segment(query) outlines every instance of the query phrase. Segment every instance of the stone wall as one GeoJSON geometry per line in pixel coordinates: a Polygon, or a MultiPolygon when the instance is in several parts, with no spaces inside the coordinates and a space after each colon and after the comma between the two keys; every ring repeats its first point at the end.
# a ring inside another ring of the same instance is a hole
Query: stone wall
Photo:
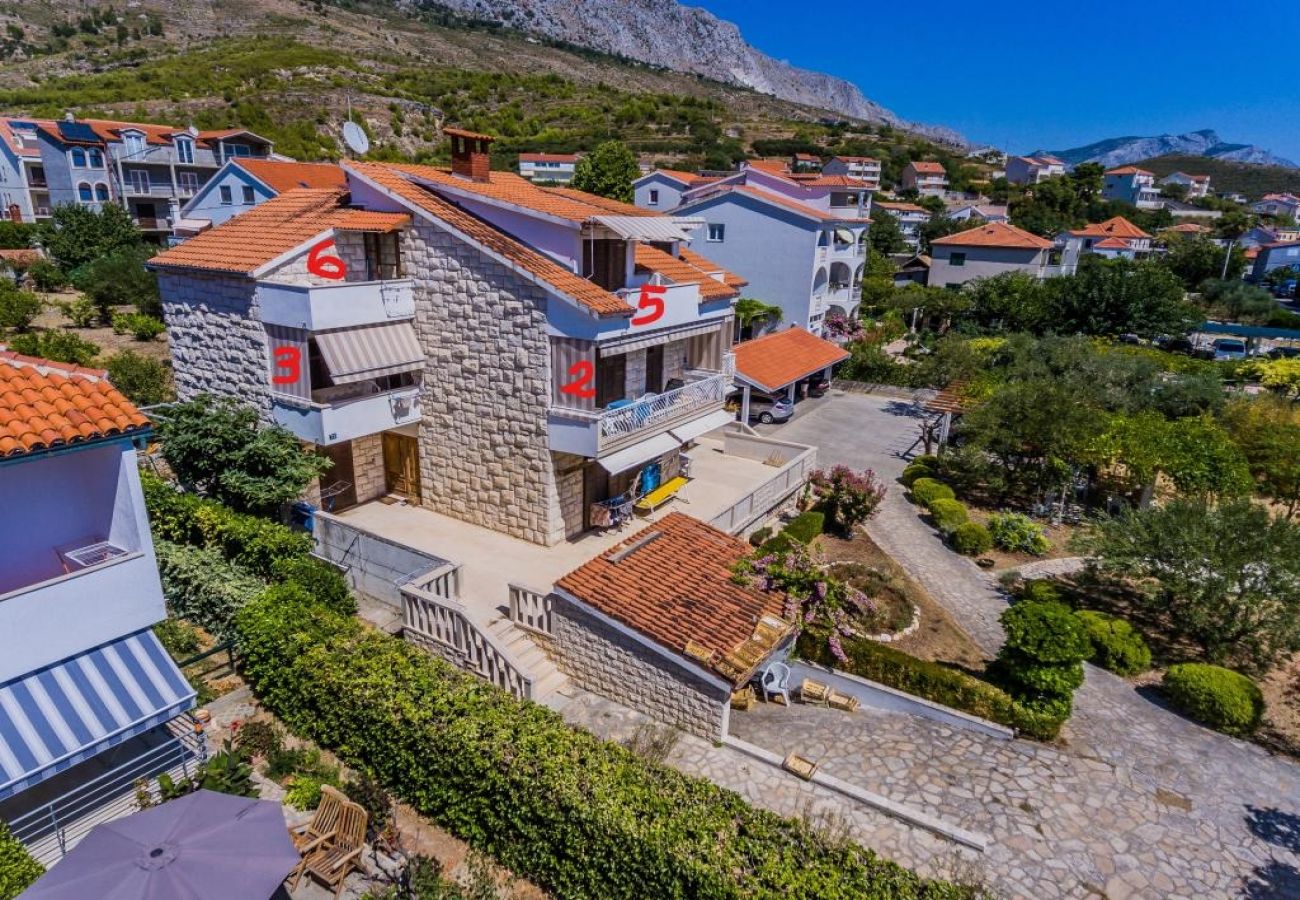
{"type": "Polygon", "coordinates": [[[375,434],[353,439],[351,443],[354,483],[358,503],[364,503],[383,495],[387,490],[382,451],[382,434],[375,434]]]}
{"type": "Polygon", "coordinates": [[[539,642],[552,656],[558,667],[582,688],[645,712],[661,722],[710,740],[720,740],[724,735],[724,713],[730,698],[730,691],[713,685],[661,656],[562,597],[553,594],[552,638],[539,642]]]}
{"type": "Polygon", "coordinates": [[[553,455],[561,517],[563,521],[565,538],[573,538],[584,531],[584,477],[585,459],[580,456],[556,452],[553,455]]]}
{"type": "Polygon", "coordinates": [[[186,401],[203,392],[232,397],[261,408],[265,414],[270,409],[269,366],[266,334],[259,320],[254,281],[239,276],[193,273],[159,272],[159,285],[168,332],[178,398],[186,401]]]}
{"type": "MultiPolygon", "coordinates": [[[[361,232],[337,232],[332,255],[336,255],[344,262],[346,270],[343,282],[359,282],[367,280],[364,238],[361,232]]],[[[338,279],[330,279],[308,272],[307,265],[311,252],[307,250],[288,260],[278,267],[263,274],[263,279],[281,283],[299,285],[328,285],[340,283],[338,279]]]]}
{"type": "Polygon", "coordinates": [[[564,539],[565,529],[549,445],[547,415],[550,394],[549,343],[546,331],[546,293],[473,247],[422,221],[406,233],[403,250],[407,273],[415,279],[416,328],[427,353],[420,431],[420,465],[423,503],[438,512],[540,544],[552,545],[564,539]]]}
{"type": "Polygon", "coordinates": [[[646,351],[645,349],[631,351],[625,354],[625,388],[624,397],[630,399],[638,398],[646,393],[646,378],[647,374],[646,351]]]}

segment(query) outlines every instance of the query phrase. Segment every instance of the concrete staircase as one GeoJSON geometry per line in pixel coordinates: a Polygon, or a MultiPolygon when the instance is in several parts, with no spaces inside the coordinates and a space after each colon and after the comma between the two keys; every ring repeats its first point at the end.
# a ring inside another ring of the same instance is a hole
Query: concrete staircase
{"type": "Polygon", "coordinates": [[[571,682],[567,676],[557,668],[548,655],[531,638],[526,630],[520,627],[498,611],[482,626],[485,635],[500,649],[508,653],[530,681],[532,688],[532,700],[558,710],[564,703],[570,693],[571,682]]]}

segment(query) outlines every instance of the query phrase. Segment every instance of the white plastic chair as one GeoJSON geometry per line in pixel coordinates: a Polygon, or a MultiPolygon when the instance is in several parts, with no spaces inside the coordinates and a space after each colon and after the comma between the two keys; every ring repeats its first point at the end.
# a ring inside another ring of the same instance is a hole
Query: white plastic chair
{"type": "Polygon", "coordinates": [[[771,694],[779,694],[787,707],[791,703],[788,692],[791,669],[787,664],[777,661],[770,663],[761,670],[760,686],[763,692],[765,701],[771,701],[771,694]]]}

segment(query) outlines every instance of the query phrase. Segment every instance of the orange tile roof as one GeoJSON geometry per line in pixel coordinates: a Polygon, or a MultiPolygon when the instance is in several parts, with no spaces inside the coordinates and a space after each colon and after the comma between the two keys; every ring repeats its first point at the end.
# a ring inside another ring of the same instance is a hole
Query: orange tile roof
{"type": "Polygon", "coordinates": [[[576,162],[578,155],[574,154],[534,153],[519,153],[519,160],[522,162],[576,162]]]}
{"type": "Polygon", "coordinates": [[[372,231],[389,231],[410,223],[410,215],[347,209],[340,206],[345,191],[326,189],[295,189],[284,193],[214,228],[201,233],[151,259],[149,267],[194,269],[252,275],[262,267],[318,235],[333,229],[372,231]]]}
{"type": "Polygon", "coordinates": [[[872,207],[879,207],[894,212],[914,212],[929,213],[927,209],[917,204],[902,202],[874,201],[872,207]]]}
{"type": "Polygon", "coordinates": [[[1149,239],[1151,236],[1122,216],[1116,216],[1101,223],[1091,223],[1082,229],[1071,231],[1071,235],[1085,237],[1099,237],[1106,238],[1111,237],[1127,239],[1149,239]]]}
{"type": "Polygon", "coordinates": [[[613,199],[567,187],[557,186],[540,188],[541,190],[594,207],[596,214],[608,213],[617,215],[649,217],[663,216],[664,213],[644,209],[640,207],[613,199]]]}
{"type": "Polygon", "coordinates": [[[1052,248],[1054,243],[1006,223],[990,223],[955,234],[932,240],[931,245],[976,246],[1039,250],[1052,248]]]}
{"type": "Polygon", "coordinates": [[[271,143],[270,141],[245,128],[234,127],[225,129],[215,130],[199,131],[197,135],[197,139],[203,142],[210,143],[214,141],[218,141],[237,136],[246,135],[267,143],[271,143]]]}
{"type": "Polygon", "coordinates": [[[576,274],[548,257],[530,248],[439,196],[409,180],[404,173],[411,167],[376,163],[347,162],[343,165],[346,169],[433,217],[444,222],[474,241],[575,301],[600,315],[631,315],[632,309],[624,300],[576,274]]]}
{"type": "Polygon", "coordinates": [[[277,193],[283,193],[296,188],[346,188],[346,178],[341,168],[334,163],[302,163],[267,159],[235,158],[234,163],[248,172],[277,193]]]}
{"type": "Polygon", "coordinates": [[[706,257],[683,245],[679,249],[678,254],[682,260],[706,273],[720,272],[725,283],[730,286],[738,288],[749,284],[748,280],[737,274],[730,272],[706,257]]]}
{"type": "Polygon", "coordinates": [[[673,512],[559,579],[557,588],[627,626],[671,652],[721,676],[734,684],[743,684],[758,663],[751,656],[740,665],[728,666],[726,660],[753,638],[760,620],[768,616],[784,635],[793,625],[783,620],[785,596],[777,592],[767,592],[732,582],[732,567],[752,551],[746,543],[683,513],[673,512]],[[706,652],[707,661],[687,651],[688,643],[706,652]]]}
{"type": "Polygon", "coordinates": [[[20,355],[0,348],[0,457],[16,457],[102,438],[147,432],[150,421],[107,381],[105,372],[20,355]]]}
{"type": "Polygon", "coordinates": [[[39,126],[53,124],[47,120],[15,119],[8,119],[0,118],[0,140],[9,146],[17,156],[32,158],[39,158],[41,154],[39,146],[29,146],[19,143],[11,122],[18,121],[31,122],[39,126]]]}
{"type": "Polygon", "coordinates": [[[914,161],[909,164],[915,172],[929,174],[945,174],[944,168],[939,162],[931,161],[914,161]]]}
{"type": "Polygon", "coordinates": [[[698,284],[701,301],[735,298],[739,293],[736,289],[702,271],[683,259],[677,258],[655,247],[644,244],[637,244],[635,250],[635,264],[637,268],[662,275],[674,284],[698,284]]]}
{"type": "Polygon", "coordinates": [[[0,249],[0,262],[6,262],[21,266],[29,266],[38,261],[45,258],[41,250],[29,248],[18,248],[14,249],[0,249]]]}
{"type": "Polygon", "coordinates": [[[1155,175],[1151,172],[1134,166],[1123,166],[1107,170],[1103,173],[1107,175],[1155,175]]]}
{"type": "Polygon", "coordinates": [[[776,391],[824,369],[849,357],[849,352],[835,344],[813,335],[801,327],[789,328],[737,344],[733,347],[737,374],[745,380],[765,390],[776,391]]]}
{"type": "Polygon", "coordinates": [[[1212,230],[1207,226],[1194,223],[1185,223],[1187,222],[1166,228],[1165,231],[1171,231],[1175,232],[1197,234],[1210,232],[1212,230]]]}
{"type": "Polygon", "coordinates": [[[863,183],[861,179],[856,178],[845,175],[818,175],[812,178],[798,180],[801,185],[816,187],[845,187],[861,189],[863,183]]]}
{"type": "Polygon", "coordinates": [[[709,193],[703,194],[684,203],[682,207],[688,207],[711,199],[720,195],[733,192],[743,194],[789,210],[824,223],[845,223],[852,222],[863,223],[867,221],[853,216],[841,216],[833,215],[804,203],[782,196],[745,185],[724,185],[709,193]]]}
{"type": "Polygon", "coordinates": [[[460,137],[472,140],[481,140],[491,142],[495,141],[495,136],[454,127],[443,127],[443,135],[450,137],[460,137]]]}
{"type": "Polygon", "coordinates": [[[1100,241],[1093,245],[1093,249],[1129,249],[1130,245],[1127,241],[1117,238],[1112,237],[1100,241]]]}
{"type": "Polygon", "coordinates": [[[698,174],[674,169],[660,168],[646,174],[648,175],[660,174],[679,182],[688,185],[693,185],[702,178],[698,174]]]}

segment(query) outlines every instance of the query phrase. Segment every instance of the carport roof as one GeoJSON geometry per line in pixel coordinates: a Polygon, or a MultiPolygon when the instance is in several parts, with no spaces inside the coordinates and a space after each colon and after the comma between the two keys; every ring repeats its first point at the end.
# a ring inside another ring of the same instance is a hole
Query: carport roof
{"type": "Polygon", "coordinates": [[[799,327],[793,327],[741,343],[734,347],[737,379],[766,391],[776,392],[849,357],[848,351],[799,327]]]}

